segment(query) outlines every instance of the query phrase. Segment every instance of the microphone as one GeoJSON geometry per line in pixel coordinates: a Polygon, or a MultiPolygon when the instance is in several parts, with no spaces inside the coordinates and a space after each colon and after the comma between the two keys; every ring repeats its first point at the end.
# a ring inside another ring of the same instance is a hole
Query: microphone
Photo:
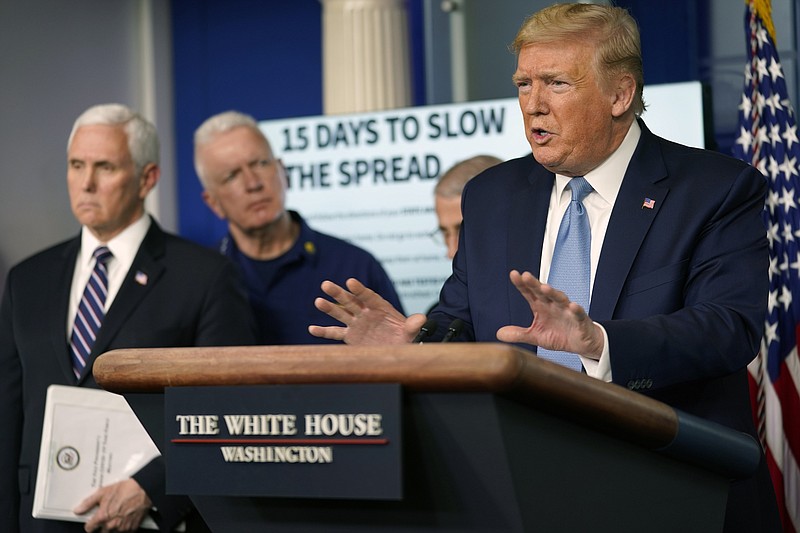
{"type": "Polygon", "coordinates": [[[455,337],[459,335],[464,325],[462,320],[458,319],[454,319],[448,327],[448,330],[441,342],[449,342],[455,337]]]}
{"type": "Polygon", "coordinates": [[[423,324],[418,333],[412,342],[415,343],[422,343],[423,339],[424,339],[432,335],[438,327],[438,324],[435,320],[429,319],[423,324]]]}

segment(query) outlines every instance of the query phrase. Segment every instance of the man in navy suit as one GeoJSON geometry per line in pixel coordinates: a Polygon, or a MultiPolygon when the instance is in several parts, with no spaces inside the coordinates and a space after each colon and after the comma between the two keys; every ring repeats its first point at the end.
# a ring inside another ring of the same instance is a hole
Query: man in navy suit
{"type": "MultiPolygon", "coordinates": [[[[220,255],[162,231],[144,209],[145,198],[159,180],[158,139],[154,126],[125,106],[112,104],[92,107],[77,118],[68,142],[67,185],[73,214],[83,227],[79,236],[26,259],[9,272],[0,309],[0,423],[5,435],[0,444],[0,531],[45,532],[84,531],[84,524],[31,518],[47,387],[52,384],[98,388],[92,374],[92,363],[99,354],[116,348],[131,348],[252,344],[255,336],[249,306],[232,265],[220,255]],[[70,355],[70,339],[81,296],[94,267],[93,251],[99,246],[106,246],[113,255],[106,265],[108,282],[105,315],[84,366],[73,366],[70,355]]],[[[159,457],[125,480],[100,488],[78,505],[77,514],[95,511],[85,530],[134,531],[149,512],[163,530],[170,530],[187,517],[190,531],[196,517],[188,498],[165,496],[164,463],[159,457]]]]}
{"type": "MultiPolygon", "coordinates": [[[[636,390],[688,412],[754,435],[745,366],[755,357],[762,334],[768,288],[768,245],[761,217],[767,184],[763,176],[748,164],[713,152],[681,146],[653,135],[639,117],[644,112],[642,63],[638,29],[634,20],[621,8],[587,4],[560,4],[544,9],[525,20],[512,45],[518,59],[514,80],[532,154],[488,169],[466,186],[463,196],[464,219],[452,274],[442,289],[438,306],[428,316],[438,321],[440,333],[456,318],[464,322],[461,340],[512,342],[538,350],[558,350],[577,354],[585,373],[636,390]],[[548,283],[560,222],[570,202],[569,183],[582,176],[592,189],[582,202],[592,231],[588,264],[591,292],[588,310],[548,283]]],[[[357,344],[411,342],[426,317],[400,315],[357,280],[348,280],[346,289],[326,281],[322,289],[340,305],[319,298],[315,305],[344,323],[344,327],[309,327],[313,334],[357,344]]],[[[732,483],[725,523],[725,531],[779,531],[775,499],[764,462],[754,478],[732,483]]]]}

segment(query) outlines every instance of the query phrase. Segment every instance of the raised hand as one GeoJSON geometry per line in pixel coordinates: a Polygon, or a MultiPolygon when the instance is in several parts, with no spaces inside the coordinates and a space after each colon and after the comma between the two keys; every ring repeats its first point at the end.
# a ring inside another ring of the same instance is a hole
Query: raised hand
{"type": "Polygon", "coordinates": [[[604,338],[601,330],[589,317],[585,310],[579,305],[570,301],[564,293],[540,281],[530,273],[513,270],[510,274],[510,280],[529,304],[534,316],[533,322],[528,327],[512,326],[504,326],[497,331],[498,340],[511,343],[523,343],[535,345],[552,350],[566,351],[597,359],[602,354],[604,338]]]}
{"type": "Polygon", "coordinates": [[[346,289],[330,281],[323,282],[320,288],[337,303],[318,297],[314,303],[318,309],[344,324],[344,326],[324,326],[311,325],[308,329],[311,334],[318,337],[343,341],[348,344],[359,345],[384,345],[410,343],[425,321],[425,315],[417,314],[406,317],[379,295],[354,278],[349,278],[346,283],[346,289]]]}

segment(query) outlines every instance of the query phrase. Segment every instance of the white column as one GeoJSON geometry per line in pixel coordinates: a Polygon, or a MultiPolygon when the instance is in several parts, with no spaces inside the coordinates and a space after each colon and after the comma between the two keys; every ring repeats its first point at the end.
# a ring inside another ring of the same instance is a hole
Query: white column
{"type": "Polygon", "coordinates": [[[407,13],[404,0],[321,0],[323,8],[323,56],[324,114],[363,112],[411,106],[411,96],[410,61],[407,13]]]}

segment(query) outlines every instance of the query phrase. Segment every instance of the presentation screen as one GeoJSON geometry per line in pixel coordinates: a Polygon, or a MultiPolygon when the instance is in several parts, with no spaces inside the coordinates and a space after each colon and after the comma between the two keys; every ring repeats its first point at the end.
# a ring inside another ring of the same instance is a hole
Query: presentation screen
{"type": "MultiPolygon", "coordinates": [[[[354,114],[308,117],[260,122],[260,126],[271,142],[275,153],[285,164],[289,185],[286,206],[299,212],[315,230],[340,237],[366,249],[379,259],[394,282],[407,313],[424,312],[438,299],[438,291],[451,270],[445,247],[433,239],[438,226],[433,205],[433,190],[438,176],[456,162],[482,153],[509,160],[530,153],[517,100],[512,98],[354,114]]],[[[669,139],[696,147],[704,147],[702,87],[699,81],[646,87],[644,95],[648,107],[643,118],[652,131],[669,139]]]]}

